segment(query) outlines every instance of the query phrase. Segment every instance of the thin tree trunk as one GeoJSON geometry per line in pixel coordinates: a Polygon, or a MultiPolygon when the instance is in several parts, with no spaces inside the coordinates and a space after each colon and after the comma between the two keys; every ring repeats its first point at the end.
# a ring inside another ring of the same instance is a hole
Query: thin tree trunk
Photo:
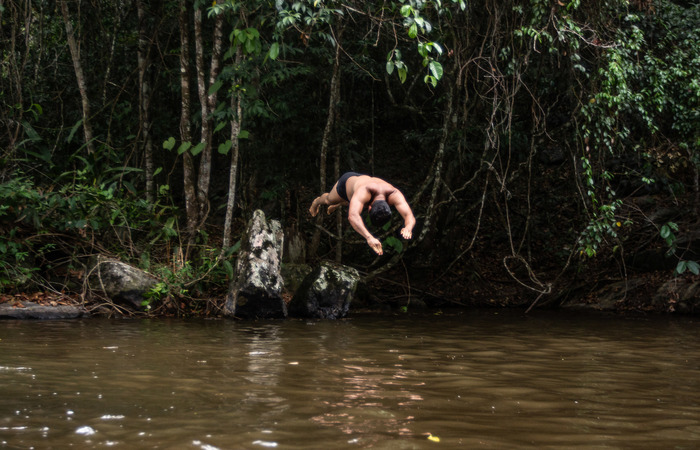
{"type": "Polygon", "coordinates": [[[93,134],[90,122],[90,105],[85,78],[80,60],[80,51],[76,40],[72,23],[70,19],[66,0],[61,0],[60,4],[66,30],[68,44],[70,50],[75,73],[82,102],[82,112],[84,137],[88,153],[94,153],[93,134]]]}
{"type": "MultiPolygon", "coordinates": [[[[339,212],[336,216],[336,223],[337,235],[342,239],[339,239],[336,245],[336,249],[335,262],[339,264],[342,262],[343,240],[343,214],[339,212]]],[[[334,157],[334,174],[336,181],[340,176],[340,145],[336,143],[336,149],[334,157]]]]}
{"type": "Polygon", "coordinates": [[[137,7],[139,34],[138,51],[137,49],[138,61],[139,91],[139,111],[142,134],[144,145],[145,175],[146,181],[146,198],[149,203],[153,203],[155,190],[153,175],[154,171],[153,150],[153,145],[151,133],[152,123],[150,116],[151,88],[148,75],[148,71],[150,64],[150,52],[151,44],[147,34],[146,14],[142,0],[137,0],[137,7]]]}
{"type": "MultiPolygon", "coordinates": [[[[22,86],[22,77],[18,60],[17,41],[18,29],[23,25],[18,6],[13,3],[0,10],[0,31],[1,35],[9,36],[9,46],[4,53],[7,57],[7,67],[8,77],[0,79],[0,90],[6,90],[9,96],[9,104],[23,105],[22,86]],[[4,29],[9,23],[9,30],[4,29]],[[7,87],[5,83],[10,83],[7,87]]],[[[0,108],[0,123],[5,124],[7,129],[7,143],[0,139],[0,156],[9,160],[22,130],[22,123],[24,107],[11,112],[8,108],[0,108]]]]}
{"type": "MultiPolygon", "coordinates": [[[[181,106],[180,129],[181,143],[192,143],[191,116],[191,93],[190,89],[191,73],[190,66],[189,12],[188,8],[189,0],[180,0],[180,11],[179,20],[181,47],[180,60],[181,106]]],[[[187,221],[187,233],[190,237],[194,235],[198,221],[198,214],[199,208],[197,203],[194,161],[190,150],[183,152],[183,187],[185,198],[185,205],[187,221]]]]}
{"type": "MultiPolygon", "coordinates": [[[[333,132],[337,106],[340,100],[340,42],[336,41],[336,49],[330,87],[329,106],[326,123],[322,139],[320,154],[320,193],[326,192],[327,186],[326,176],[327,154],[330,141],[333,132]]],[[[320,242],[320,227],[323,221],[323,214],[317,214],[316,221],[317,226],[312,237],[309,249],[309,256],[314,257],[317,253],[320,242]]]]}
{"type": "Polygon", "coordinates": [[[210,64],[209,83],[207,83],[204,66],[202,27],[202,10],[198,8],[195,12],[195,36],[197,77],[199,97],[201,106],[202,124],[200,141],[203,145],[200,159],[197,190],[199,213],[199,225],[203,224],[209,212],[208,194],[211,175],[212,145],[212,121],[211,114],[216,107],[217,93],[208,94],[208,88],[212,86],[218,76],[223,46],[223,15],[217,15],[215,19],[213,50],[210,64]]]}
{"type": "MultiPolygon", "coordinates": [[[[229,177],[228,198],[227,202],[224,226],[223,237],[222,251],[230,247],[231,235],[231,231],[235,201],[236,184],[239,153],[239,136],[241,128],[242,115],[241,98],[240,92],[237,91],[231,95],[231,108],[234,112],[234,116],[231,121],[231,134],[230,138],[232,143],[231,154],[231,159],[229,177]]],[[[235,65],[240,65],[242,58],[242,51],[240,47],[236,51],[235,65]]]]}
{"type": "Polygon", "coordinates": [[[447,84],[447,90],[446,94],[447,104],[445,110],[441,138],[438,146],[436,158],[433,168],[433,187],[425,219],[419,236],[415,243],[421,242],[424,239],[431,227],[434,217],[436,213],[435,208],[438,195],[442,182],[442,172],[445,156],[445,150],[450,132],[453,126],[454,102],[453,94],[454,90],[454,85],[451,79],[446,77],[442,80],[447,84]]]}
{"type": "MultiPolygon", "coordinates": [[[[122,17],[121,14],[121,8],[119,3],[115,1],[113,14],[115,18],[115,22],[112,28],[113,29],[111,39],[109,56],[106,68],[104,74],[104,78],[102,92],[102,104],[104,107],[107,103],[107,92],[112,69],[114,63],[114,59],[117,39],[121,26],[122,17]]],[[[139,9],[141,1],[139,0],[139,9]]]]}

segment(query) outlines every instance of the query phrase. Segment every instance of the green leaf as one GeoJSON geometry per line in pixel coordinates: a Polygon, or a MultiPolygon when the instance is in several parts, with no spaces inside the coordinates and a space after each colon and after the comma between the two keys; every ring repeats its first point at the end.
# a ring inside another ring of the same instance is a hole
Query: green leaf
{"type": "Polygon", "coordinates": [[[439,62],[435,61],[431,61],[429,65],[429,69],[433,76],[435,77],[436,81],[441,79],[443,75],[443,68],[441,64],[439,62]]]}
{"type": "Polygon", "coordinates": [[[234,43],[240,45],[245,44],[246,40],[248,39],[248,35],[242,30],[237,29],[232,32],[235,37],[234,43]]]}
{"type": "Polygon", "coordinates": [[[686,266],[689,271],[695,275],[699,275],[700,273],[700,265],[695,261],[686,261],[686,266]]]}
{"type": "Polygon", "coordinates": [[[660,231],[660,235],[663,239],[667,239],[671,234],[671,230],[669,226],[667,225],[663,225],[660,231]]]}
{"type": "Polygon", "coordinates": [[[406,69],[402,67],[398,69],[398,73],[401,83],[403,83],[405,82],[407,77],[407,73],[406,69]]]}
{"type": "Polygon", "coordinates": [[[240,139],[248,139],[250,134],[248,130],[240,130],[238,137],[240,139]]]}
{"type": "Polygon", "coordinates": [[[227,141],[223,143],[218,146],[218,153],[224,155],[228,154],[228,153],[232,146],[232,144],[231,140],[227,140],[227,141]]]}
{"type": "Polygon", "coordinates": [[[268,54],[271,60],[276,60],[279,54],[280,48],[279,49],[279,44],[275,42],[270,47],[268,54]]]}
{"type": "Polygon", "coordinates": [[[133,194],[136,194],[137,192],[136,188],[135,187],[131,182],[124,180],[122,183],[127,189],[129,191],[133,194]]]}
{"type": "Polygon", "coordinates": [[[183,142],[179,147],[177,151],[178,155],[180,155],[187,151],[192,145],[192,143],[190,142],[183,142]]]}
{"type": "Polygon", "coordinates": [[[67,144],[68,143],[72,142],[72,140],[75,134],[82,124],[83,120],[81,119],[73,126],[69,135],[66,139],[67,144]]]}
{"type": "Polygon", "coordinates": [[[198,145],[193,148],[191,152],[193,156],[195,156],[202,152],[205,147],[205,143],[204,142],[200,142],[198,145]]]}
{"type": "Polygon", "coordinates": [[[21,123],[30,141],[34,142],[38,142],[41,141],[41,138],[34,128],[32,127],[30,123],[26,121],[22,121],[21,123]]]}
{"type": "Polygon", "coordinates": [[[174,148],[175,142],[176,142],[174,137],[171,137],[164,141],[162,145],[164,149],[168,150],[172,150],[174,148]]]}
{"type": "Polygon", "coordinates": [[[250,54],[254,53],[255,49],[255,41],[254,41],[250,39],[248,40],[247,40],[244,46],[246,53],[250,54]]]}
{"type": "Polygon", "coordinates": [[[418,47],[418,52],[421,57],[426,58],[427,58],[429,51],[429,49],[427,45],[423,44],[419,44],[418,47]]]}
{"type": "Polygon", "coordinates": [[[217,81],[209,88],[208,93],[210,95],[216,93],[222,87],[223,83],[222,81],[217,81]]]}
{"type": "Polygon", "coordinates": [[[418,34],[418,30],[417,25],[418,24],[414,23],[409,27],[408,34],[410,38],[416,38],[418,34]]]}
{"type": "Polygon", "coordinates": [[[222,264],[227,275],[228,279],[233,279],[234,275],[234,272],[232,264],[227,260],[223,260],[222,264]]]}
{"type": "Polygon", "coordinates": [[[687,261],[682,260],[680,261],[679,261],[676,268],[675,269],[674,274],[677,275],[684,273],[687,267],[687,261]]]}
{"type": "Polygon", "coordinates": [[[386,70],[389,75],[391,75],[392,74],[395,67],[394,63],[392,61],[388,61],[386,65],[386,70]]]}
{"type": "Polygon", "coordinates": [[[162,172],[163,168],[161,167],[159,167],[154,171],[153,176],[157,176],[158,174],[162,172]]]}
{"type": "Polygon", "coordinates": [[[389,236],[384,242],[384,244],[394,249],[397,253],[401,253],[403,250],[403,243],[397,238],[393,236],[389,236]]]}
{"type": "Polygon", "coordinates": [[[219,122],[215,128],[213,132],[214,133],[216,133],[225,127],[226,123],[227,122],[219,122]]]}

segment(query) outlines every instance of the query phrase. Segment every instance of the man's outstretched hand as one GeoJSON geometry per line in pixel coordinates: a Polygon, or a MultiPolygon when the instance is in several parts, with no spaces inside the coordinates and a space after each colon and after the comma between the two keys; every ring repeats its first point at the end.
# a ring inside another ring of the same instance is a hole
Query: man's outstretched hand
{"type": "Polygon", "coordinates": [[[381,242],[377,239],[372,236],[370,236],[367,240],[368,245],[379,255],[383,255],[383,250],[381,242]]]}
{"type": "Polygon", "coordinates": [[[412,237],[412,231],[406,228],[404,228],[401,230],[401,234],[404,239],[411,239],[412,237]]]}

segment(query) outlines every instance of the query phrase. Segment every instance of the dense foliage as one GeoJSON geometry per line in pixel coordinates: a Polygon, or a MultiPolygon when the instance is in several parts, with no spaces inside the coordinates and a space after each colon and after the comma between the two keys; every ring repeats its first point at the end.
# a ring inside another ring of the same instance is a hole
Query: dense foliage
{"type": "Polygon", "coordinates": [[[669,255],[670,272],[698,274],[697,256],[680,236],[695,229],[698,220],[700,151],[700,7],[697,2],[662,0],[508,0],[287,1],[81,0],[0,1],[0,290],[40,289],[81,290],[69,281],[94,253],[109,253],[158,273],[173,293],[198,296],[226,286],[238,235],[253,210],[261,208],[310,245],[302,259],[337,258],[373,276],[393,270],[412,282],[457,299],[474,280],[506,277],[535,298],[552,293],[561,280],[612,262],[622,276],[628,276],[628,257],[644,247],[659,246],[669,255]],[[405,192],[420,222],[410,244],[395,238],[396,223],[383,233],[387,256],[376,261],[348,227],[307,217],[308,203],[347,169],[387,178],[405,192]],[[652,212],[667,204],[676,207],[671,215],[652,212]]]}

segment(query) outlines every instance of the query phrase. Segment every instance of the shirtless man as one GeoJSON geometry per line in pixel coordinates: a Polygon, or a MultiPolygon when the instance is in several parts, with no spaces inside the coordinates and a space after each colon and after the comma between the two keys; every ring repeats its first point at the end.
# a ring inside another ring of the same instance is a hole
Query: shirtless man
{"type": "Polygon", "coordinates": [[[327,214],[331,213],[343,205],[349,205],[348,214],[348,219],[351,225],[367,242],[370,247],[379,255],[383,254],[382,243],[367,230],[361,217],[361,213],[365,205],[369,205],[369,215],[373,225],[380,227],[390,220],[391,214],[390,206],[394,206],[404,220],[404,226],[401,230],[402,238],[411,239],[416,220],[403,194],[395,187],[382,179],[352,172],[344,173],[330,191],[321,195],[314,200],[309,210],[311,216],[316,216],[321,205],[328,205],[327,214]]]}

